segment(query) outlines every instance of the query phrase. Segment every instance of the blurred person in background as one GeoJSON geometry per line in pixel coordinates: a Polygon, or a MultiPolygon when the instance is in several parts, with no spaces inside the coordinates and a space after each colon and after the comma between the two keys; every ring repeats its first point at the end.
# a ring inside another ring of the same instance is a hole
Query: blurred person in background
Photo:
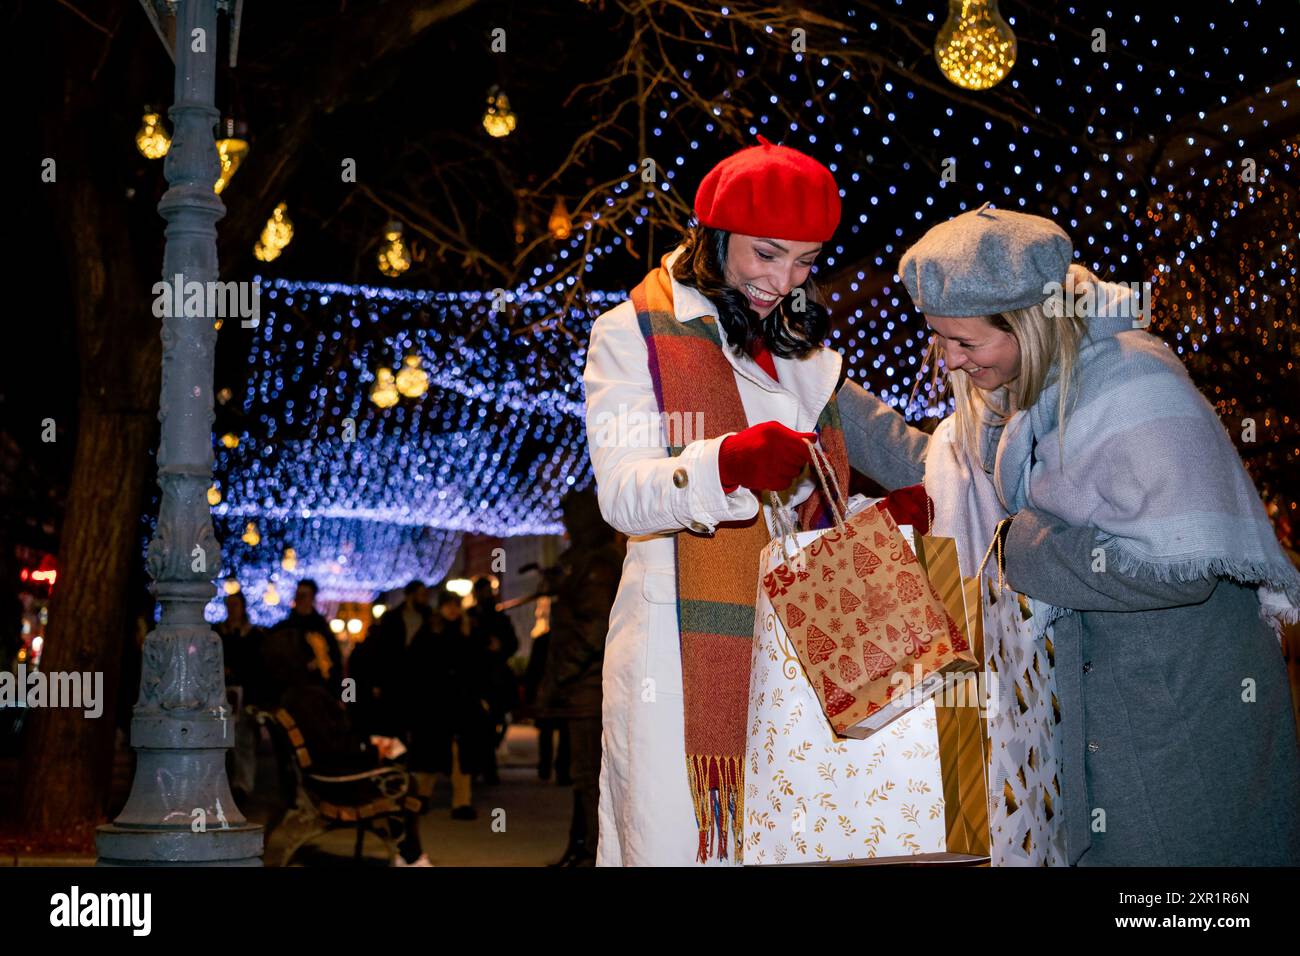
{"type": "Polygon", "coordinates": [[[482,774],[483,782],[490,785],[499,783],[496,752],[506,734],[511,714],[519,706],[519,685],[509,661],[518,651],[519,641],[512,622],[508,615],[497,608],[497,598],[492,579],[487,576],[480,576],[473,583],[474,605],[468,610],[469,625],[472,639],[487,656],[489,671],[488,699],[493,726],[490,749],[486,755],[482,774]]]}
{"type": "Polygon", "coordinates": [[[328,687],[336,694],[342,694],[343,664],[341,650],[337,639],[324,617],[316,610],[315,603],[318,592],[317,584],[313,579],[305,578],[298,582],[291,612],[272,629],[272,633],[292,629],[302,634],[311,646],[315,655],[321,660],[319,667],[328,687]]]}
{"type": "Polygon", "coordinates": [[[478,814],[472,804],[472,778],[486,766],[486,756],[492,740],[491,706],[488,702],[490,663],[486,653],[473,641],[459,595],[443,587],[438,592],[430,626],[416,633],[408,653],[403,695],[412,772],[449,775],[452,789],[452,818],[460,820],[475,820],[478,814]]]}
{"type": "Polygon", "coordinates": [[[563,518],[571,546],[560,556],[554,580],[549,644],[538,712],[568,725],[571,744],[574,805],[568,846],[561,860],[553,866],[570,867],[595,866],[597,844],[602,722],[602,673],[609,616],[618,588],[623,558],[613,530],[603,521],[594,491],[570,492],[562,502],[563,518]]]}
{"type": "Polygon", "coordinates": [[[265,631],[252,623],[248,616],[245,596],[241,590],[225,595],[226,618],[214,627],[222,642],[225,681],[228,698],[235,713],[235,742],[229,753],[229,776],[232,793],[239,802],[254,791],[259,728],[255,719],[245,713],[247,705],[265,706],[268,702],[265,698],[266,691],[262,665],[262,647],[265,631]]]}

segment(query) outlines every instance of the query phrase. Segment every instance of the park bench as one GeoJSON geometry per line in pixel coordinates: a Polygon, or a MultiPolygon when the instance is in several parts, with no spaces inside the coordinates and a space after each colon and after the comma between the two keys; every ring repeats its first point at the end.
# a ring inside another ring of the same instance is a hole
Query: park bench
{"type": "Polygon", "coordinates": [[[302,847],[323,834],[342,829],[355,830],[354,861],[362,860],[365,835],[371,832],[385,844],[390,859],[397,854],[397,845],[403,837],[403,811],[418,811],[423,807],[419,793],[411,793],[408,772],[400,766],[387,766],[345,775],[324,775],[312,771],[313,762],[304,737],[290,713],[284,707],[269,711],[249,706],[248,713],[269,731],[280,767],[282,791],[290,807],[269,830],[284,827],[299,831],[291,836],[279,864],[287,867],[302,847]]]}

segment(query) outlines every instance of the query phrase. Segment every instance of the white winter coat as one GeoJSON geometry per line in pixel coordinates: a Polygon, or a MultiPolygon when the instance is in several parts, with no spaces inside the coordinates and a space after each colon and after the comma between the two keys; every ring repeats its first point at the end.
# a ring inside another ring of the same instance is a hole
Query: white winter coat
{"type": "MultiPolygon", "coordinates": [[[[630,536],[620,584],[610,618],[603,674],[603,755],[600,784],[598,865],[694,865],[699,842],[686,772],[681,662],[676,607],[675,533],[712,533],[719,522],[752,518],[761,506],[756,495],[742,487],[724,495],[718,473],[718,449],[726,434],[690,442],[679,457],[669,457],[657,434],[632,427],[658,413],[649,371],[647,348],[630,299],[601,315],[593,326],[584,376],[587,400],[587,429],[601,512],[608,524],[630,536]]],[[[772,380],[756,362],[725,347],[749,425],[774,420],[799,431],[812,431],[839,378],[841,355],[821,347],[798,359],[774,357],[779,383],[772,380]]],[[[672,280],[675,315],[683,323],[718,312],[705,295],[672,280]]],[[[780,498],[790,507],[806,500],[816,483],[807,469],[780,498]]],[[[764,516],[772,529],[771,509],[763,503],[764,516]]],[[[680,247],[668,259],[669,268],[681,253],[680,247]]]]}

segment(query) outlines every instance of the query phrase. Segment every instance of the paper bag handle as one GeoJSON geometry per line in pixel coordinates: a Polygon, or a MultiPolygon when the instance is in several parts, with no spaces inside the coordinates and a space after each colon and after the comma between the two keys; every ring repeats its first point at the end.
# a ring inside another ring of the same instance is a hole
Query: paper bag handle
{"type": "Polygon", "coordinates": [[[821,481],[821,485],[836,522],[837,529],[843,530],[846,524],[845,513],[847,509],[847,501],[845,500],[833,467],[823,451],[806,438],[805,443],[809,448],[811,460],[821,481]]]}
{"type": "Polygon", "coordinates": [[[794,540],[796,555],[799,550],[797,545],[796,530],[790,516],[773,491],[766,491],[766,495],[772,516],[775,533],[773,540],[780,542],[783,558],[788,562],[792,561],[792,557],[786,547],[787,538],[794,540]]]}
{"type": "MultiPolygon", "coordinates": [[[[833,467],[823,451],[811,441],[804,439],[805,444],[809,450],[810,456],[838,529],[843,530],[846,525],[845,513],[847,505],[833,467]]],[[[786,548],[786,538],[795,540],[797,553],[797,530],[785,508],[780,504],[775,493],[769,490],[766,494],[773,517],[775,535],[773,540],[780,540],[783,556],[788,562],[791,557],[786,548]]]]}
{"type": "Polygon", "coordinates": [[[977,571],[976,578],[982,578],[985,567],[996,548],[997,556],[996,562],[998,571],[998,583],[999,591],[1006,590],[1007,586],[1004,577],[1004,563],[1003,540],[1001,532],[1002,526],[1013,519],[1009,517],[998,522],[993,538],[977,571]]]}

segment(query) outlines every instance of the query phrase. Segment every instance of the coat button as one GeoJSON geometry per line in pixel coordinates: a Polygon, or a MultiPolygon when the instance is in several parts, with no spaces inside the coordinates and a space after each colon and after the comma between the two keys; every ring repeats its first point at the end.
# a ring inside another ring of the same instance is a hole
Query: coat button
{"type": "Polygon", "coordinates": [[[1092,661],[1088,661],[1083,664],[1083,671],[1085,674],[1090,672],[1092,668],[1092,661]]]}
{"type": "Polygon", "coordinates": [[[688,476],[686,470],[682,468],[677,468],[673,473],[672,479],[674,484],[677,488],[685,488],[688,483],[688,476]]]}
{"type": "Polygon", "coordinates": [[[1096,742],[1088,741],[1087,748],[1090,753],[1098,752],[1101,748],[1096,742]]]}
{"type": "Polygon", "coordinates": [[[710,530],[708,526],[698,521],[692,521],[689,525],[690,529],[698,533],[705,534],[709,533],[710,530]]]}

